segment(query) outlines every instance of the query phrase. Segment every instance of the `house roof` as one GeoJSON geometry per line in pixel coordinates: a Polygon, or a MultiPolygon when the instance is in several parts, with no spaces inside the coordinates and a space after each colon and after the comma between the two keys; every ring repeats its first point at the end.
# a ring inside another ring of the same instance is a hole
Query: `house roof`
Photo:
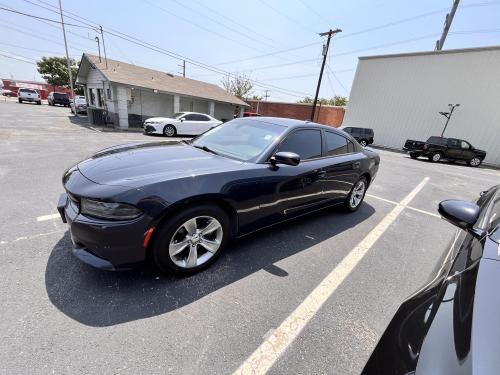
{"type": "Polygon", "coordinates": [[[99,62],[99,57],[91,54],[84,53],[77,77],[86,71],[84,67],[86,61],[93,67],[97,68],[105,78],[111,82],[127,85],[152,89],[182,95],[202,98],[219,102],[229,103],[242,106],[249,106],[245,102],[235,96],[229,94],[222,88],[216,85],[196,80],[173,75],[168,73],[146,68],[116,60],[107,58],[107,69],[104,57],[99,62]]]}

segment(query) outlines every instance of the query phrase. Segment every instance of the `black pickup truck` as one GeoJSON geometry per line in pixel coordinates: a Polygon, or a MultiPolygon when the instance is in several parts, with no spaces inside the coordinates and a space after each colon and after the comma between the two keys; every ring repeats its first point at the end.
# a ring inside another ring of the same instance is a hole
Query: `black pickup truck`
{"type": "Polygon", "coordinates": [[[486,156],[486,152],[472,146],[469,142],[460,139],[431,136],[426,142],[411,140],[406,140],[403,150],[408,151],[411,158],[415,159],[421,156],[428,157],[430,161],[435,162],[441,161],[443,159],[450,161],[465,161],[470,166],[476,167],[480,165],[486,156]]]}

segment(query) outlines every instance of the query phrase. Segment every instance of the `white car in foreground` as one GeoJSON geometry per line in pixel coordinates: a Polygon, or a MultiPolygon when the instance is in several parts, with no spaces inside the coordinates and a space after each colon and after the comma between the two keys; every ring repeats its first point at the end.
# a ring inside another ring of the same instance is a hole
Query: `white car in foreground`
{"type": "Polygon", "coordinates": [[[191,135],[198,135],[212,128],[221,124],[222,122],[206,114],[191,112],[180,112],[172,115],[172,117],[156,117],[145,120],[144,125],[144,132],[147,134],[162,134],[169,137],[175,136],[176,134],[191,135]]]}

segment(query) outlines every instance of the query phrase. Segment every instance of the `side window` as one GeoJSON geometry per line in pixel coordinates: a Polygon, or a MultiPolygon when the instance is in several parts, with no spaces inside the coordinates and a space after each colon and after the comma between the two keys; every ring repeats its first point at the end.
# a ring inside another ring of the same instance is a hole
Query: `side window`
{"type": "Polygon", "coordinates": [[[300,156],[301,160],[305,160],[320,157],[321,155],[321,132],[318,130],[298,130],[287,137],[281,144],[278,149],[278,151],[282,151],[293,152],[300,156]]]}
{"type": "Polygon", "coordinates": [[[198,121],[197,116],[198,115],[192,114],[188,114],[188,115],[183,116],[184,120],[189,121],[198,121]]]}
{"type": "Polygon", "coordinates": [[[199,114],[200,115],[194,115],[197,117],[197,121],[209,121],[209,118],[207,116],[199,114]]]}
{"type": "Polygon", "coordinates": [[[460,147],[460,144],[458,140],[456,139],[448,139],[448,146],[451,147],[456,147],[454,148],[460,147]]]}
{"type": "Polygon", "coordinates": [[[469,149],[470,147],[469,143],[465,141],[461,141],[461,148],[464,149],[469,149]]]}
{"type": "Polygon", "coordinates": [[[340,135],[328,131],[325,132],[326,138],[326,150],[328,156],[339,155],[344,154],[348,152],[347,139],[340,135]]]}
{"type": "Polygon", "coordinates": [[[350,134],[352,132],[352,128],[350,127],[345,128],[343,129],[345,132],[350,134]]]}
{"type": "Polygon", "coordinates": [[[94,89],[90,88],[88,89],[90,102],[91,105],[95,105],[95,98],[94,89]]]}
{"type": "Polygon", "coordinates": [[[353,143],[351,141],[347,141],[348,145],[347,146],[347,152],[350,153],[355,152],[355,148],[353,143]]]}

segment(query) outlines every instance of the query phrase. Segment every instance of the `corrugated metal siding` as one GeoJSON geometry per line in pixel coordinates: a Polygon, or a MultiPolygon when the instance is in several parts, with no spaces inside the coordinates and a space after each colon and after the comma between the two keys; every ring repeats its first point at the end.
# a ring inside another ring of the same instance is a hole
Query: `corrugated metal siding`
{"type": "Polygon", "coordinates": [[[430,135],[440,135],[446,120],[438,111],[448,111],[448,103],[460,103],[461,107],[456,108],[444,136],[466,139],[476,147],[487,151],[486,163],[500,166],[500,50],[469,52],[363,59],[359,61],[343,125],[369,127],[375,130],[375,145],[400,149],[406,139],[426,140],[430,135]]]}

